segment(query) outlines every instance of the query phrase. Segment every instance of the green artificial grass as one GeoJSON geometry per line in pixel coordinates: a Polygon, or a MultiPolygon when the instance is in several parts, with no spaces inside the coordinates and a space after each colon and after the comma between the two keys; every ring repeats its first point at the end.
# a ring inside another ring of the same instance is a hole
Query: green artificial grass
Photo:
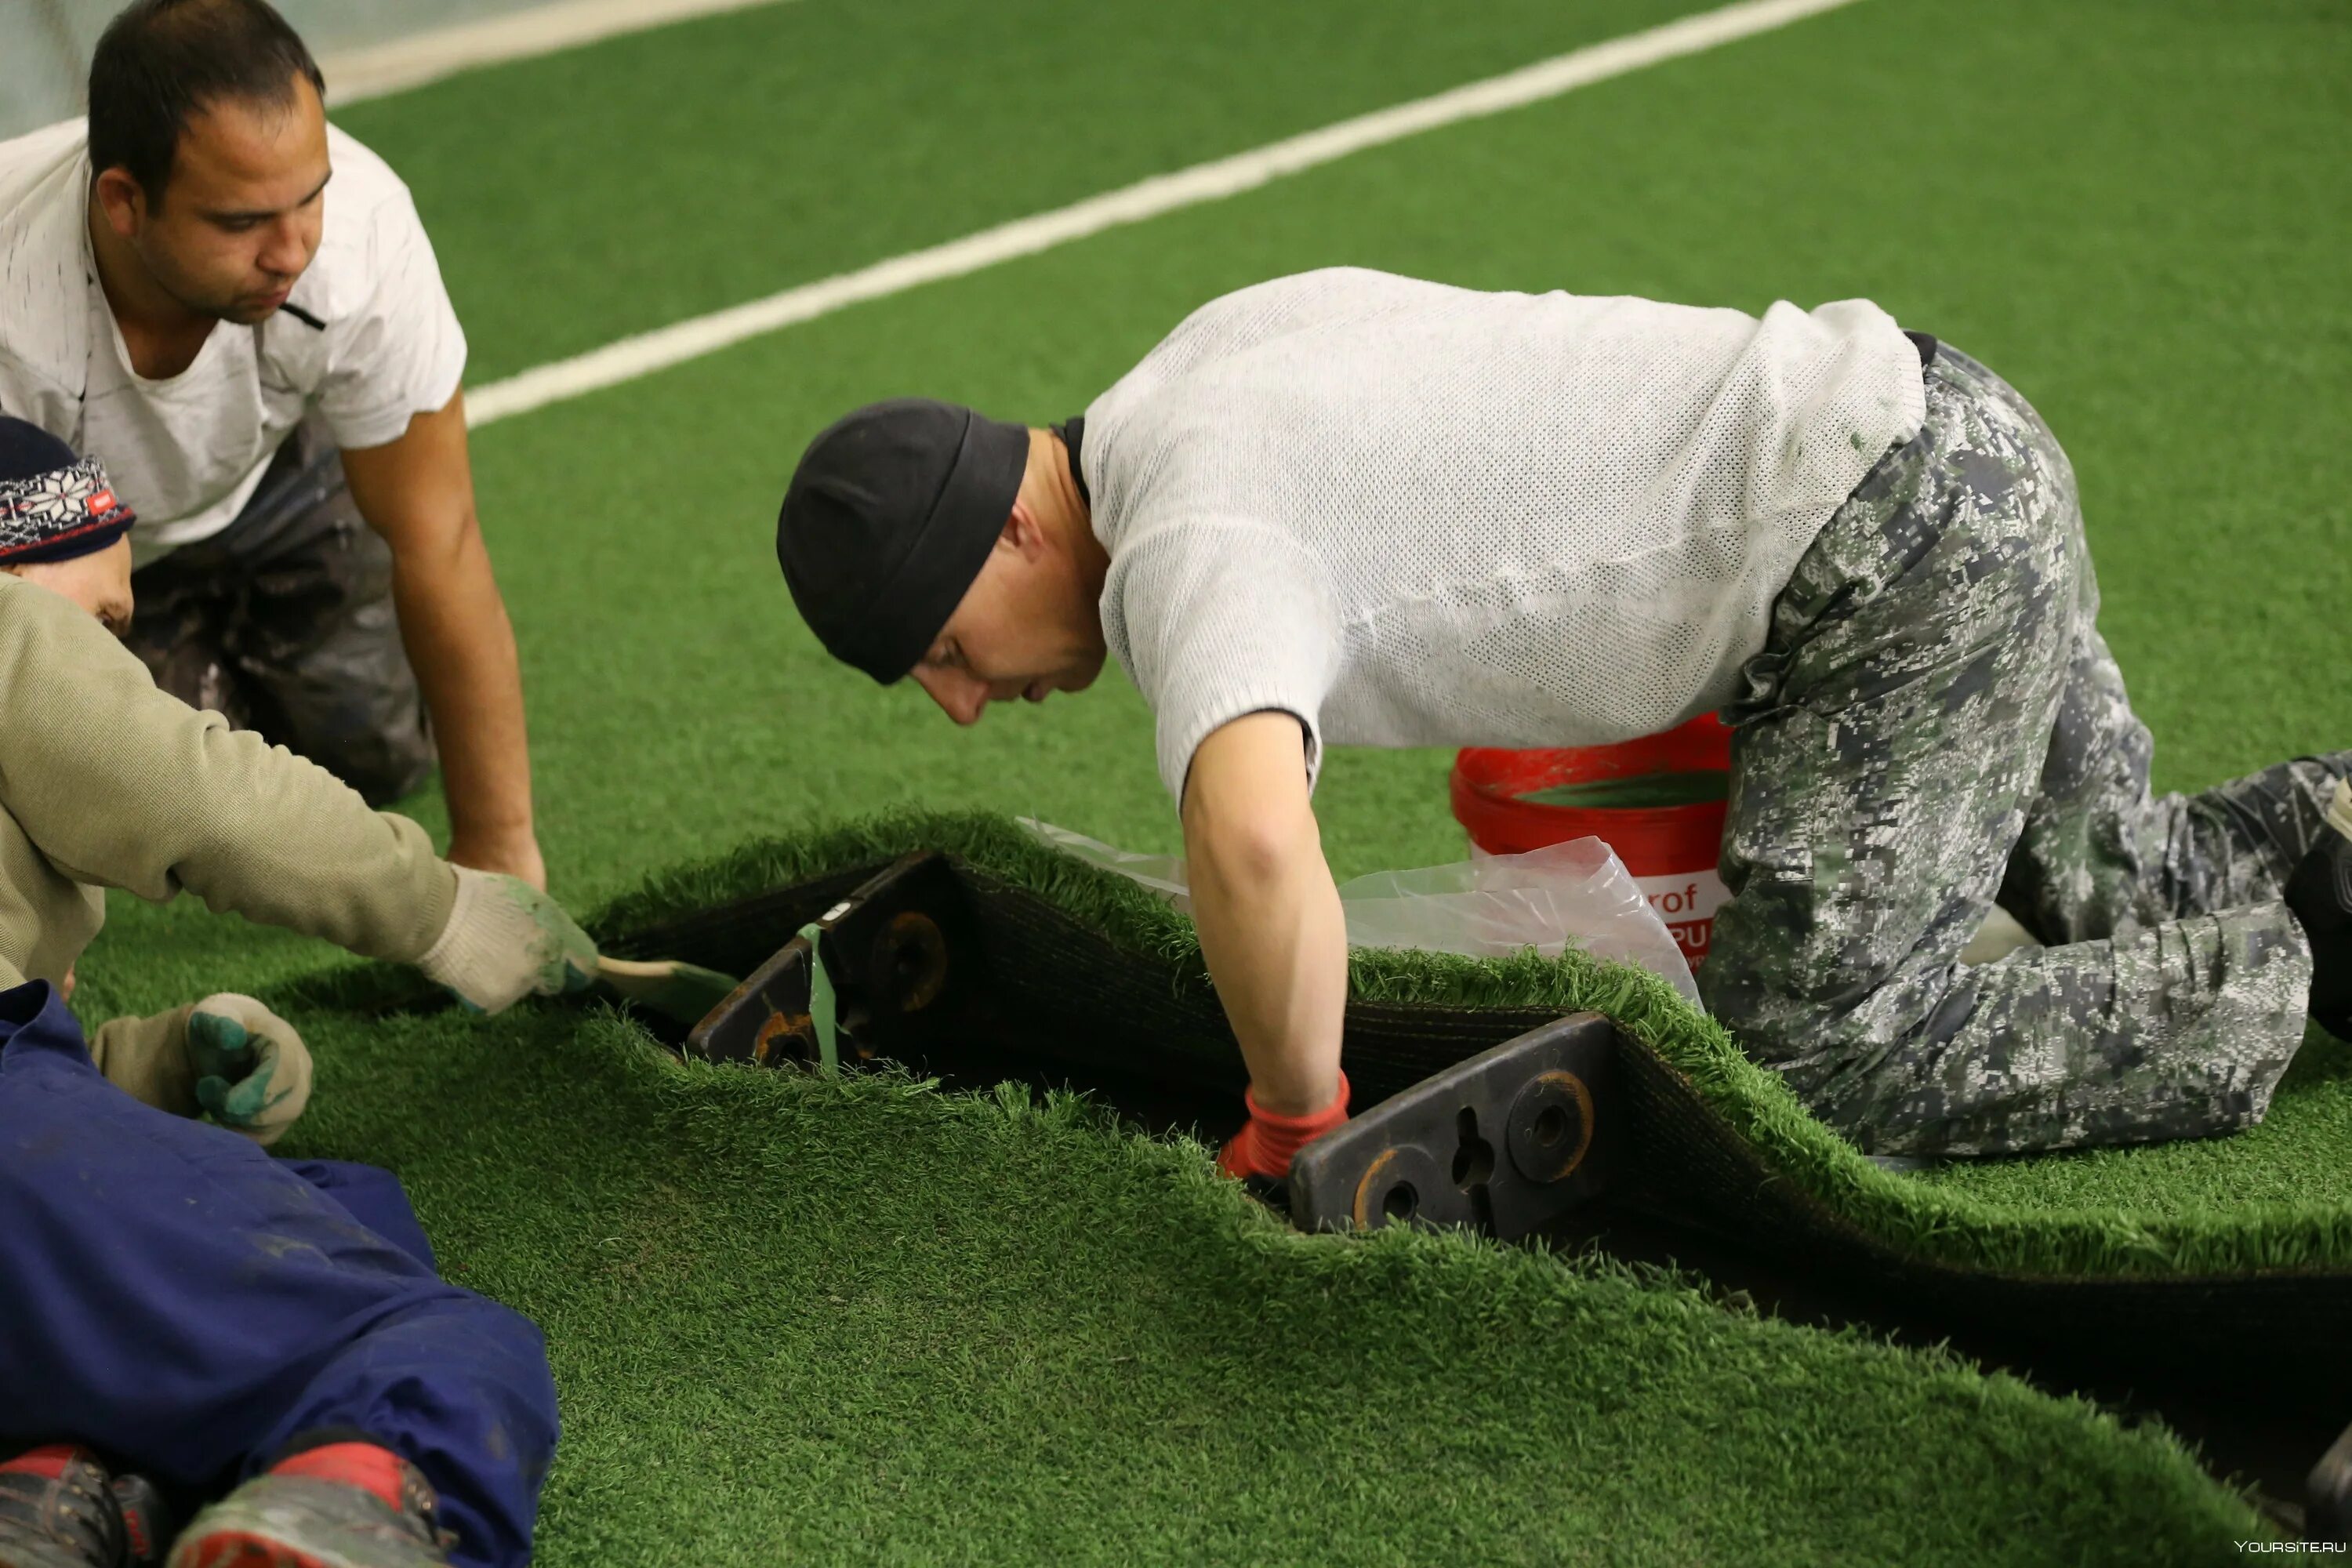
{"type": "MultiPolygon", "coordinates": [[[[1351,955],[1351,992],[1359,1000],[1603,1013],[1678,1069],[1701,1097],[1789,1179],[1859,1232],[1918,1259],[2018,1276],[2147,1277],[2282,1270],[2352,1270],[2352,1200],[2342,1163],[2352,1117],[2352,1050],[2318,1035],[2284,1086],[2269,1121],[2241,1138],[1943,1167],[1926,1177],[1885,1172],[1804,1110],[1778,1077],[1751,1064],[1723,1027],[1647,973],[1584,958],[1482,960],[1432,953],[1357,949],[1351,955]]],[[[1013,824],[982,816],[917,816],[860,823],[797,838],[761,841],[719,860],[662,875],[600,915],[597,928],[607,936],[751,894],[920,848],[946,849],[1047,900],[1127,951],[1169,966],[1177,984],[1204,985],[1206,973],[1191,921],[1136,884],[1042,846],[1013,824]]]]}
{"type": "Polygon", "coordinates": [[[538,1563],[713,1567],[807,1561],[897,1563],[2205,1563],[2269,1530],[2168,1436],[1927,1353],[1758,1319],[1665,1279],[1434,1234],[1301,1237],[1215,1174],[1206,1148],[1127,1137],[1068,1097],[944,1095],[887,1074],[843,1079],[679,1064],[618,1015],[531,1009],[500,1020],[303,1012],[320,1092],[284,1152],[384,1162],[402,1174],[449,1277],[516,1306],[545,1330],[563,1405],[564,1440],[545,1496],[538,1563]]]}
{"type": "Polygon", "coordinates": [[[1665,21],[1692,7],[1682,0],[1489,0],[1474,22],[1410,0],[1258,5],[1122,4],[1076,16],[1056,0],[898,0],[883,5],[795,0],[621,38],[515,68],[478,73],[336,113],[341,125],[391,157],[419,194],[457,305],[475,331],[470,379],[477,384],[642,331],[962,235],[1665,21]],[[494,125],[499,142],[486,157],[482,132],[494,125]]]}
{"type": "MultiPolygon", "coordinates": [[[[664,888],[684,899],[848,852],[841,818],[885,810],[1036,815],[1141,850],[1175,847],[1143,706],[1122,680],[957,733],[922,699],[832,665],[792,616],[767,548],[792,460],[817,428],[867,398],[920,391],[1036,420],[1076,412],[1203,299],[1286,270],[1352,262],[1484,287],[1620,291],[1747,307],[1864,294],[1993,364],[2037,402],[2074,458],[2106,602],[2101,623],[2158,737],[2158,784],[2188,788],[2349,740],[2339,669],[2352,561],[2345,453],[2352,240],[2352,32],[2335,0],[1869,1],[1826,17],[955,281],[873,303],[475,436],[479,506],[523,649],[542,836],[559,894],[583,909],[758,837],[792,845],[664,888]]],[[[571,1427],[550,1491],[545,1562],[752,1563],[787,1558],[1930,1562],[2226,1561],[2248,1518],[2161,1440],[1932,1361],[1730,1316],[1678,1289],[1444,1238],[1295,1239],[1206,1178],[1201,1154],[1119,1138],[1078,1118],[866,1084],[834,1087],[667,1067],[620,1026],[549,1012],[468,1031],[456,1018],[366,1020],[310,1006],[321,1090],[292,1148],[388,1163],[407,1180],[456,1276],[523,1307],[548,1327],[571,1427]]],[[[1668,5],[1098,3],[1080,19],[1044,4],[797,2],[476,75],[338,114],[413,184],[467,321],[474,382],[1657,20],[1668,5]]],[[[2212,1144],[1887,1175],[1766,1092],[1725,1041],[1653,994],[1616,998],[1801,1178],[1920,1253],[2053,1269],[2340,1260],[2352,1129],[2344,1050],[2315,1041],[2261,1131],[2212,1144]]],[[[333,960],[318,943],[121,900],[80,970],[85,1018],[281,985],[333,960]]],[[[1442,752],[1337,752],[1318,793],[1327,852],[1340,875],[1458,858],[1442,752]]],[[[1590,969],[1359,963],[1359,985],[1591,997],[1590,969]]],[[[1130,904],[1122,939],[1181,963],[1189,936],[1130,904]]],[[[405,806],[444,831],[436,793],[405,806]]]]}

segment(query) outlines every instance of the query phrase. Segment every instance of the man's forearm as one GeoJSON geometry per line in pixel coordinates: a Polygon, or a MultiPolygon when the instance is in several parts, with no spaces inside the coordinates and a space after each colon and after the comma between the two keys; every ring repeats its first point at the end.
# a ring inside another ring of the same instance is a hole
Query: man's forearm
{"type": "MultiPolygon", "coordinates": [[[[432,718],[452,824],[452,858],[465,862],[500,845],[530,842],[533,824],[528,744],[518,656],[512,628],[478,530],[468,525],[459,539],[434,559],[416,560],[394,552],[394,595],[403,639],[432,718]]],[[[489,865],[486,869],[518,870],[511,865],[489,865]]]]}
{"type": "Polygon", "coordinates": [[[1187,820],[1187,847],[1193,917],[1218,994],[1242,1047],[1259,1105],[1278,1114],[1305,1115],[1328,1105],[1338,1091],[1347,981],[1345,921],[1311,813],[1302,810],[1272,823],[1202,813],[1187,820]]]}
{"type": "Polygon", "coordinates": [[[509,873],[543,888],[545,877],[534,833],[525,721],[514,636],[476,518],[461,393],[454,395],[443,408],[414,416],[404,436],[382,447],[343,450],[342,464],[359,511],[392,547],[394,600],[404,643],[433,721],[452,823],[451,860],[481,869],[509,873]]]}

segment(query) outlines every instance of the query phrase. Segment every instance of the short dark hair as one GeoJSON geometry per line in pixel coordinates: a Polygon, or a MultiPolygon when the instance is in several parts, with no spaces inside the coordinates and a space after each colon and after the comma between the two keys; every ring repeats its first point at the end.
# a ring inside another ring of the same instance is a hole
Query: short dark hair
{"type": "Polygon", "coordinates": [[[108,26],[96,47],[89,80],[89,148],[94,169],[124,168],[155,204],[162,201],[187,121],[223,98],[281,106],[291,99],[296,76],[306,76],[323,97],[323,75],[301,38],[266,0],[133,0],[108,26]]]}

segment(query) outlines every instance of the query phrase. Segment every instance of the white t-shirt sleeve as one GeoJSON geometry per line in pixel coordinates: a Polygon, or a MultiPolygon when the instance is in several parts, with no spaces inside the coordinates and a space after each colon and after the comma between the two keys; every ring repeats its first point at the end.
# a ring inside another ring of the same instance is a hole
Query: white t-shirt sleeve
{"type": "Polygon", "coordinates": [[[428,237],[404,187],[377,205],[364,242],[370,254],[362,271],[372,287],[358,307],[328,323],[330,364],[315,403],[342,448],[365,448],[385,445],[404,435],[413,416],[443,408],[457,392],[464,371],[467,346],[443,282],[428,237]]]}
{"type": "Polygon", "coordinates": [[[1156,714],[1158,763],[1165,786],[1181,805],[1192,760],[1203,740],[1223,724],[1252,712],[1278,710],[1297,716],[1304,731],[1304,758],[1310,791],[1319,768],[1322,748],[1319,710],[1340,667],[1340,634],[1332,592],[1313,560],[1292,540],[1252,525],[1188,522],[1157,529],[1117,551],[1104,596],[1119,625],[1129,673],[1156,714]]]}

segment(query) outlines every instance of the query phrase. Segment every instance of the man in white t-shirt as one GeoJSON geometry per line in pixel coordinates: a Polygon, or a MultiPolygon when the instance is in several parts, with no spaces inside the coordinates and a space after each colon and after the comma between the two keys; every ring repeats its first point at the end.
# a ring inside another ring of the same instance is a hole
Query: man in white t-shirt
{"type": "Polygon", "coordinates": [[[312,757],[379,805],[415,788],[440,759],[452,820],[451,858],[542,884],[514,637],[475,516],[460,384],[467,346],[408,190],[379,158],[325,121],[320,73],[299,37],[262,0],[135,0],[106,29],[91,65],[89,116],[0,144],[0,408],[102,458],[142,520],[131,644],[168,691],[312,757]]]}
{"type": "Polygon", "coordinates": [[[1344,1121],[1345,929],[1309,802],[1324,744],[1580,746],[1631,739],[1718,709],[1736,729],[1720,910],[1699,985],[1712,1011],[1819,1114],[1871,1151],[1971,1154],[2221,1132],[2258,1120],[2311,1015],[2340,1035],[2352,1016],[2352,751],[2298,760],[2191,799],[2150,796],[2147,742],[2095,624],[2097,601],[2071,468],[2046,425],[1999,376],[1861,300],[1752,315],[1632,300],[1480,293],[1356,269],[1328,269],[1244,289],[1201,308],[1076,421],[1036,430],[919,399],[870,405],[822,432],[801,460],[779,517],[778,553],[798,609],[831,652],[886,683],[911,675],[960,723],[995,702],[1084,689],[1115,655],[1156,712],[1160,772],[1180,806],[1201,946],[1251,1073],[1250,1121],[1223,1154],[1231,1173],[1281,1177],[1297,1148],[1344,1121]],[[2046,942],[1973,968],[1958,958],[1998,899],[2046,942]]]}

